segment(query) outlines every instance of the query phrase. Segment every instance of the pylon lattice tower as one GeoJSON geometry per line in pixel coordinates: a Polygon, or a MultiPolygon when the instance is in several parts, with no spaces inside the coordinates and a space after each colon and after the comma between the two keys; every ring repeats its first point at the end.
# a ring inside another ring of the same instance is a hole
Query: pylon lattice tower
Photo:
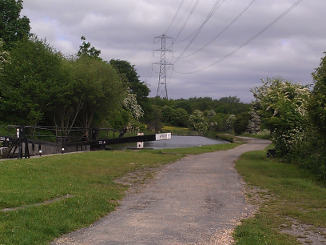
{"type": "Polygon", "coordinates": [[[173,64],[167,61],[166,55],[168,52],[172,52],[173,51],[166,48],[167,40],[172,40],[172,38],[165,35],[160,35],[162,36],[155,37],[155,39],[160,39],[161,47],[160,49],[154,51],[159,51],[160,53],[160,62],[154,63],[152,64],[159,65],[160,67],[158,84],[156,96],[168,99],[167,89],[166,82],[167,78],[166,74],[167,70],[167,67],[172,66],[173,66],[173,64]]]}

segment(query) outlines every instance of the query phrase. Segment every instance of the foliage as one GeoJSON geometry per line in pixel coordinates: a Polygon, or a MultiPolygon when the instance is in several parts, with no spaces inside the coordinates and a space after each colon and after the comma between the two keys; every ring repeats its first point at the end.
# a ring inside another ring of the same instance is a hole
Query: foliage
{"type": "Polygon", "coordinates": [[[313,124],[317,127],[318,131],[323,134],[324,138],[326,138],[326,56],[325,56],[321,59],[320,66],[314,70],[316,71],[312,73],[312,76],[314,81],[314,85],[309,102],[309,114],[313,124]]]}
{"type": "Polygon", "coordinates": [[[144,120],[146,120],[147,114],[149,117],[150,103],[148,97],[150,91],[148,87],[144,83],[139,80],[139,75],[138,75],[134,65],[131,65],[128,61],[120,60],[116,60],[112,59],[109,63],[117,71],[120,76],[121,81],[126,84],[126,85],[129,89],[129,94],[136,94],[137,104],[141,106],[141,107],[144,112],[144,116],[145,116],[144,120]]]}
{"type": "Polygon", "coordinates": [[[174,109],[166,105],[160,110],[162,111],[163,121],[166,124],[179,127],[187,127],[188,125],[187,120],[188,122],[189,117],[188,113],[182,108],[180,108],[174,109]]]}
{"type": "Polygon", "coordinates": [[[155,132],[157,132],[161,130],[163,126],[162,119],[163,121],[163,117],[162,112],[159,106],[155,105],[153,105],[152,104],[151,109],[149,116],[147,118],[147,128],[152,131],[155,132]]]}
{"type": "Polygon", "coordinates": [[[249,113],[250,117],[249,124],[248,122],[247,132],[251,134],[255,134],[260,132],[260,126],[261,120],[257,112],[253,110],[252,109],[249,113]]]}
{"type": "Polygon", "coordinates": [[[81,57],[82,56],[86,56],[95,58],[100,59],[102,59],[98,56],[101,54],[101,50],[99,50],[94,47],[92,47],[90,42],[86,42],[86,39],[83,35],[81,38],[82,42],[83,40],[82,44],[79,49],[77,53],[77,56],[81,57]]]}
{"type": "Polygon", "coordinates": [[[173,106],[174,109],[181,108],[185,110],[189,115],[193,113],[194,109],[193,110],[192,104],[190,104],[188,100],[184,99],[180,98],[182,99],[178,99],[174,101],[173,106]]]}
{"type": "Polygon", "coordinates": [[[226,122],[228,131],[233,132],[234,128],[233,130],[234,122],[236,118],[234,114],[232,114],[228,116],[226,122]]]}
{"type": "Polygon", "coordinates": [[[292,150],[300,141],[304,132],[308,125],[307,119],[307,105],[310,92],[308,88],[299,84],[294,84],[281,78],[268,79],[266,81],[262,80],[263,85],[255,88],[251,90],[255,99],[256,99],[253,103],[253,107],[260,117],[262,122],[262,126],[270,130],[273,135],[273,142],[279,156],[284,156],[292,150]]]}
{"type": "Polygon", "coordinates": [[[117,72],[107,63],[99,59],[95,59],[90,56],[84,55],[77,58],[73,57],[69,59],[65,58],[44,40],[40,40],[36,36],[32,36],[29,40],[25,40],[18,43],[10,52],[10,61],[3,64],[3,70],[0,77],[1,87],[0,109],[1,115],[1,121],[11,124],[16,124],[35,125],[39,124],[48,125],[55,125],[68,128],[75,126],[88,127],[94,127],[103,124],[105,120],[109,117],[114,109],[122,109],[122,102],[124,98],[126,89],[121,82],[117,72]]]}
{"type": "Polygon", "coordinates": [[[2,39],[0,37],[0,75],[3,68],[3,64],[8,62],[9,60],[9,52],[5,50],[4,49],[4,43],[2,39]]]}
{"type": "Polygon", "coordinates": [[[20,14],[23,7],[22,5],[23,1],[21,0],[2,0],[0,6],[0,37],[4,42],[4,49],[9,50],[14,47],[14,44],[18,41],[20,41],[28,37],[30,30],[30,20],[26,16],[20,17],[20,14]]]}
{"type": "Polygon", "coordinates": [[[192,129],[200,132],[204,132],[208,130],[209,126],[207,119],[204,117],[203,113],[199,110],[195,110],[193,114],[191,115],[190,116],[188,122],[189,120],[189,124],[192,129]]]}
{"type": "MultiPolygon", "coordinates": [[[[117,108],[121,108],[123,100],[125,96],[125,88],[121,82],[118,75],[111,65],[101,60],[86,56],[82,56],[76,60],[72,60],[69,62],[72,70],[72,78],[73,96],[66,100],[71,101],[70,109],[72,105],[75,109],[76,121],[75,125],[83,127],[94,127],[103,125],[105,120],[110,116],[112,111],[117,108]]],[[[59,116],[61,108],[58,108],[57,118],[59,116]]]]}
{"type": "Polygon", "coordinates": [[[227,120],[229,116],[225,114],[219,113],[213,116],[213,117],[209,119],[210,126],[210,130],[214,132],[226,132],[228,131],[227,120]]]}
{"type": "Polygon", "coordinates": [[[247,130],[251,116],[248,112],[244,112],[237,114],[233,123],[233,128],[236,135],[242,134],[243,133],[247,130]]]}
{"type": "Polygon", "coordinates": [[[68,71],[62,68],[62,56],[57,52],[45,41],[34,36],[29,40],[25,40],[18,43],[10,52],[10,61],[3,64],[3,69],[0,77],[1,89],[1,120],[9,123],[20,124],[35,125],[43,121],[45,113],[49,113],[51,109],[56,107],[55,103],[64,96],[64,92],[67,86],[68,71]]]}
{"type": "Polygon", "coordinates": [[[123,103],[124,107],[129,111],[130,111],[131,115],[137,120],[139,120],[144,114],[144,113],[140,105],[139,106],[137,102],[136,95],[134,94],[128,94],[124,100],[123,103]]]}

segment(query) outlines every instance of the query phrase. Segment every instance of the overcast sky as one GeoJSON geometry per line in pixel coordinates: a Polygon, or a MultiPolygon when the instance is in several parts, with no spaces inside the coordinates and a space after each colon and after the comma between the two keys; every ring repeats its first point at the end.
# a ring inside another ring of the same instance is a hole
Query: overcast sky
{"type": "Polygon", "coordinates": [[[320,0],[247,0],[108,0],[24,0],[22,14],[30,18],[32,30],[39,38],[45,38],[56,49],[67,55],[75,54],[81,44],[80,36],[85,36],[90,43],[102,52],[101,56],[104,60],[119,59],[129,61],[136,68],[141,80],[147,82],[151,90],[150,97],[156,95],[159,77],[159,65],[151,65],[160,62],[160,51],[152,52],[161,48],[160,38],[154,39],[164,34],[172,39],[166,39],[166,48],[174,52],[166,52],[166,62],[174,64],[173,68],[167,65],[167,89],[169,98],[210,97],[217,99],[228,96],[237,96],[244,102],[251,102],[253,98],[250,89],[261,84],[260,80],[279,76],[294,83],[312,84],[311,74],[318,65],[326,50],[326,0],[320,0]],[[293,6],[292,10],[285,14],[293,6]]]}

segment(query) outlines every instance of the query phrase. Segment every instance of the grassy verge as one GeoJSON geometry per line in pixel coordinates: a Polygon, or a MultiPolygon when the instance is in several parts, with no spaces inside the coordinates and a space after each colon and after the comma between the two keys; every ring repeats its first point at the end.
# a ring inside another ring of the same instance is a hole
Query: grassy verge
{"type": "Polygon", "coordinates": [[[248,197],[251,202],[260,204],[259,210],[253,217],[243,221],[241,225],[237,227],[234,233],[234,237],[237,241],[236,245],[269,244],[277,245],[282,244],[286,245],[293,244],[302,244],[298,241],[304,242],[307,244],[312,243],[315,238],[318,244],[326,244],[326,188],[321,183],[317,182],[314,176],[306,170],[293,165],[281,163],[270,159],[266,159],[266,152],[263,151],[245,153],[236,164],[237,171],[243,176],[245,181],[248,185],[248,197]],[[281,233],[282,230],[288,230],[288,233],[281,233]]]}
{"type": "Polygon", "coordinates": [[[108,151],[88,152],[76,154],[67,154],[28,159],[0,161],[0,244],[46,244],[55,238],[79,228],[87,226],[115,209],[127,188],[124,184],[117,184],[114,180],[134,171],[149,168],[154,168],[178,160],[186,154],[194,154],[227,149],[237,146],[237,144],[220,145],[180,149],[164,150],[164,153],[172,153],[163,155],[161,150],[128,151],[108,151]],[[70,196],[45,205],[34,206],[45,201],[67,196],[68,193],[70,196]],[[24,207],[26,208],[4,212],[2,209],[24,207]]]}
{"type": "Polygon", "coordinates": [[[168,132],[173,134],[171,135],[186,136],[199,136],[200,134],[199,132],[190,130],[187,128],[178,127],[170,126],[163,126],[161,132],[168,132]]]}

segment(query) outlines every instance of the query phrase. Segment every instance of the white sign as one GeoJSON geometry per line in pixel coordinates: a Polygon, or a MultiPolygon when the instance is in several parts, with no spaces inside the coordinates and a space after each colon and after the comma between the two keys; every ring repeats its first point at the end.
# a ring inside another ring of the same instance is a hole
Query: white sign
{"type": "Polygon", "coordinates": [[[172,138],[171,133],[164,133],[160,134],[156,134],[156,140],[167,140],[172,138]]]}
{"type": "MultiPolygon", "coordinates": [[[[142,149],[144,147],[144,143],[142,142],[137,142],[137,148],[142,149]]],[[[136,134],[139,136],[143,136],[145,134],[141,133],[136,134]]]]}

